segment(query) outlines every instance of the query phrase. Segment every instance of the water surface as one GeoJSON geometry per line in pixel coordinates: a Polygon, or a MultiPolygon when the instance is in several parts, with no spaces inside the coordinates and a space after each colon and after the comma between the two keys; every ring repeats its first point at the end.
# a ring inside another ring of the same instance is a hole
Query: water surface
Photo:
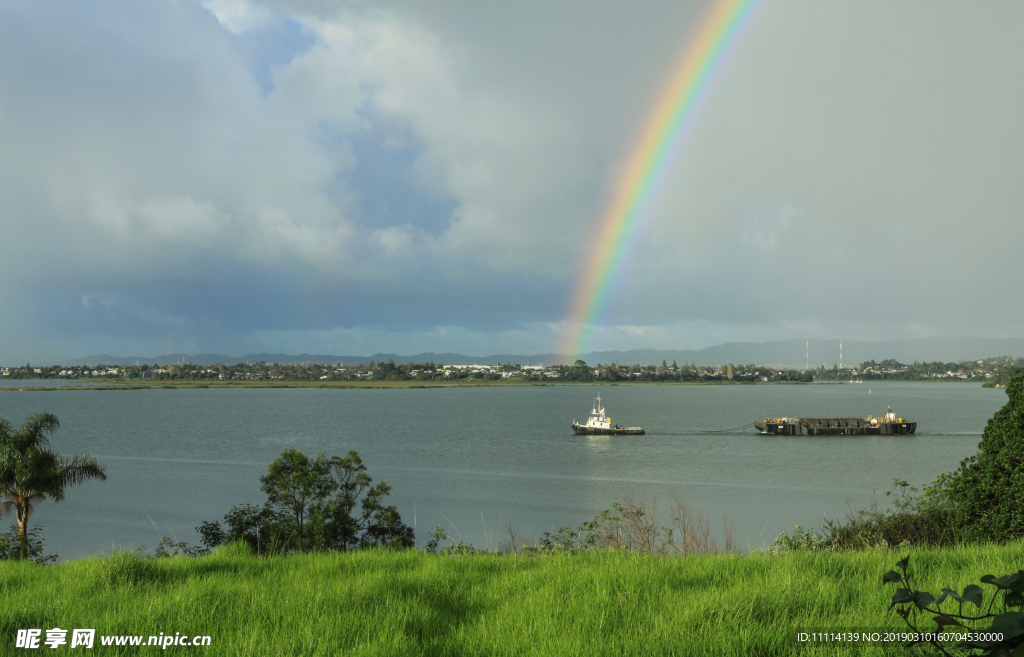
{"type": "Polygon", "coordinates": [[[287,447],[339,456],[356,449],[375,480],[384,479],[395,488],[391,498],[423,543],[428,528],[441,524],[476,546],[496,546],[505,520],[533,534],[583,522],[627,495],[657,497],[664,508],[670,494],[678,495],[718,523],[726,517],[743,547],[761,545],[797,523],[808,526],[870,504],[874,492],[882,503],[894,476],[922,485],[975,451],[986,422],[1006,400],[1005,392],[969,383],[871,383],[857,384],[729,386],[574,386],[396,389],[219,389],[0,391],[0,416],[17,425],[34,412],[53,411],[62,422],[53,444],[61,453],[89,452],[107,466],[108,481],[88,482],[69,490],[65,502],[40,502],[31,521],[44,524],[47,547],[67,558],[98,553],[116,546],[155,546],[163,535],[197,543],[194,527],[202,520],[220,519],[233,504],[263,502],[258,480],[271,460],[287,447]],[[710,434],[770,416],[860,416],[884,414],[887,406],[919,424],[915,436],[773,437],[748,430],[710,434]],[[583,437],[571,434],[572,419],[584,420],[598,391],[614,423],[645,426],[647,436],[583,437]]]}

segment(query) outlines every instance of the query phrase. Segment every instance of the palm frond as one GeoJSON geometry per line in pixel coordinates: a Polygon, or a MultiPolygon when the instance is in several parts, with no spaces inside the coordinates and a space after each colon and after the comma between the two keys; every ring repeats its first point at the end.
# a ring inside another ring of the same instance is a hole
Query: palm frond
{"type": "Polygon", "coordinates": [[[17,452],[23,453],[31,450],[49,446],[49,437],[59,426],[59,422],[53,414],[44,412],[33,415],[18,429],[9,435],[9,440],[6,441],[5,450],[12,449],[17,452]]]}
{"type": "Polygon", "coordinates": [[[62,460],[59,467],[58,476],[61,490],[60,498],[54,495],[55,500],[63,498],[63,488],[77,485],[91,479],[106,480],[105,466],[101,466],[95,458],[85,454],[76,454],[70,458],[62,460]]]}
{"type": "Polygon", "coordinates": [[[2,444],[9,439],[12,432],[12,425],[6,420],[0,417],[0,444],[2,444]]]}
{"type": "Polygon", "coordinates": [[[8,458],[7,455],[0,453],[0,491],[2,491],[7,483],[13,482],[17,474],[17,462],[12,458],[8,458]]]}
{"type": "Polygon", "coordinates": [[[33,491],[52,496],[60,494],[61,481],[59,475],[62,464],[60,456],[52,451],[47,447],[31,450],[25,457],[20,465],[16,484],[18,488],[29,491],[33,491]]]}

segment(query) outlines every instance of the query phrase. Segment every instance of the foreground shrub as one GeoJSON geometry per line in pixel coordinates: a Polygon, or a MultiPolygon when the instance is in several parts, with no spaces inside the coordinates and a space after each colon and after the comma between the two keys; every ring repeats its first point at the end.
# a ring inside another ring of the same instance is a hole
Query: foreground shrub
{"type": "MultiPolygon", "coordinates": [[[[579,525],[575,530],[565,526],[553,532],[545,532],[539,541],[531,545],[523,545],[521,549],[524,554],[539,554],[552,552],[594,549],[612,550],[664,555],[681,555],[714,554],[722,551],[711,529],[710,522],[702,513],[677,497],[672,496],[667,519],[658,515],[657,498],[649,499],[627,497],[623,503],[615,503],[591,521],[579,525]]],[[[731,553],[735,551],[730,524],[724,523],[724,552],[731,553]]]]}
{"type": "Polygon", "coordinates": [[[211,548],[236,541],[246,542],[255,553],[329,551],[372,547],[407,548],[415,545],[413,530],[402,522],[396,507],[383,502],[393,489],[383,480],[374,486],[357,452],[350,451],[346,457],[326,457],[322,451],[313,460],[294,448],[288,448],[268,466],[268,473],[260,478],[267,500],[262,507],[245,504],[233,507],[224,517],[226,529],[217,522],[204,521],[197,529],[205,546],[211,548]]]}
{"type": "MultiPolygon", "coordinates": [[[[504,525],[508,535],[498,544],[496,553],[536,556],[601,550],[638,553],[652,555],[686,555],[731,553],[735,551],[730,524],[724,523],[724,549],[720,549],[717,540],[711,531],[710,521],[700,512],[673,495],[667,518],[659,514],[657,498],[629,497],[622,503],[614,503],[591,521],[583,523],[574,529],[569,526],[562,527],[553,532],[544,532],[538,540],[530,541],[529,535],[519,531],[508,522],[504,525]]],[[[425,552],[453,556],[464,556],[489,552],[460,540],[454,541],[443,525],[427,531],[430,538],[425,547],[425,552]],[[442,547],[442,542],[453,541],[442,547]]]]}
{"type": "Polygon", "coordinates": [[[795,551],[814,551],[831,550],[835,548],[830,539],[829,535],[821,531],[813,529],[804,529],[802,525],[798,524],[794,527],[792,535],[784,531],[774,540],[773,546],[755,551],[755,553],[770,554],[776,554],[795,551]]]}
{"type": "MultiPolygon", "coordinates": [[[[900,546],[905,547],[946,546],[956,544],[961,538],[953,519],[953,509],[947,496],[946,485],[949,475],[945,472],[930,486],[926,486],[921,494],[905,480],[894,479],[895,494],[893,498],[893,509],[880,512],[875,504],[868,510],[863,510],[848,518],[845,524],[833,523],[828,526],[829,539],[836,549],[861,549],[875,547],[900,546]]],[[[893,495],[893,491],[886,491],[886,496],[893,495]]]]}
{"type": "Polygon", "coordinates": [[[163,537],[155,550],[154,556],[159,558],[170,557],[193,557],[202,556],[208,554],[210,550],[201,546],[190,545],[186,542],[176,542],[171,538],[167,537],[163,537]]]}
{"type": "Polygon", "coordinates": [[[55,562],[59,556],[55,554],[45,554],[44,543],[42,536],[42,525],[37,524],[26,530],[24,540],[24,550],[22,549],[23,541],[17,526],[12,526],[10,532],[0,534],[0,560],[12,560],[25,558],[41,565],[45,565],[55,562]]]}
{"type": "MultiPolygon", "coordinates": [[[[894,508],[881,511],[874,502],[870,508],[849,514],[844,521],[826,519],[820,529],[805,529],[800,525],[795,526],[792,534],[783,531],[770,547],[759,551],[765,553],[776,553],[799,550],[815,551],[824,550],[856,550],[895,547],[937,547],[954,545],[961,541],[961,535],[952,523],[953,511],[945,490],[945,481],[951,476],[946,472],[921,493],[904,480],[893,480],[896,491],[893,501],[894,508]]],[[[893,491],[886,491],[887,496],[893,495],[893,491]]]]}
{"type": "Polygon", "coordinates": [[[953,522],[963,528],[967,540],[1008,540],[1024,537],[1024,377],[1015,377],[1007,385],[1008,401],[988,422],[976,455],[964,459],[948,483],[948,493],[955,510],[953,522]]]}

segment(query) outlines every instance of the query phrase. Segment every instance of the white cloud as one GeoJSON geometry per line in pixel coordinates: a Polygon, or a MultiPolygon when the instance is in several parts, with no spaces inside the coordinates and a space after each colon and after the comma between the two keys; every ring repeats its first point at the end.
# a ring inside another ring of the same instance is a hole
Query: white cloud
{"type": "MultiPolygon", "coordinates": [[[[704,6],[654,3],[632,12],[615,3],[411,3],[207,1],[203,3],[84,3],[54,17],[31,2],[10,3],[0,14],[0,226],[13,268],[34,264],[42,252],[59,254],[43,272],[11,283],[0,312],[26,298],[96,299],[111,298],[109,331],[116,331],[118,311],[156,319],[159,304],[181,304],[164,315],[209,332],[292,331],[405,322],[424,309],[457,318],[443,335],[419,326],[421,343],[486,342],[485,333],[545,351],[551,348],[596,222],[685,37],[694,33],[704,6]],[[216,298],[245,298],[265,307],[288,307],[287,320],[265,313],[218,315],[216,298]],[[359,186],[359,173],[371,170],[384,179],[373,191],[359,186]],[[322,314],[319,308],[358,306],[362,315],[322,314]],[[287,30],[302,32],[301,44],[287,51],[287,30]],[[206,282],[202,309],[194,299],[199,279],[206,282]],[[508,323],[527,333],[494,333],[508,323]]],[[[1008,81],[1022,77],[1024,9],[1011,3],[968,9],[954,3],[894,7],[886,3],[811,6],[782,0],[770,3],[722,72],[638,234],[597,340],[602,348],[689,346],[702,335],[786,335],[807,326],[877,335],[1024,332],[1024,309],[1013,286],[1020,273],[1024,129],[1024,93],[1008,81]],[[821,307],[858,308],[846,320],[822,320],[821,307]],[[898,304],[899,313],[864,314],[882,299],[898,304]]]]}
{"type": "Polygon", "coordinates": [[[265,7],[256,5],[248,0],[204,0],[201,5],[215,15],[218,21],[233,33],[240,34],[268,26],[272,21],[272,13],[265,7]]]}
{"type": "Polygon", "coordinates": [[[172,246],[184,245],[193,248],[201,248],[212,242],[216,242],[229,226],[230,217],[216,208],[214,204],[208,201],[197,202],[190,196],[176,198],[158,197],[140,202],[128,199],[124,207],[115,208],[102,204],[94,207],[92,212],[95,223],[106,228],[116,237],[130,244],[134,243],[132,235],[139,232],[160,239],[162,243],[172,246]]]}

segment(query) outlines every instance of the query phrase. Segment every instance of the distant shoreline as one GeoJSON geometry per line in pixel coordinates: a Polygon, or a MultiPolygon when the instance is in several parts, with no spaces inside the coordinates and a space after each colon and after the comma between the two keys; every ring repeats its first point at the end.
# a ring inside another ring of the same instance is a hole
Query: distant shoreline
{"type": "MultiPolygon", "coordinates": [[[[616,382],[604,381],[524,382],[506,381],[436,382],[411,380],[407,381],[341,381],[335,382],[305,381],[203,381],[159,382],[147,383],[139,382],[108,384],[100,382],[78,385],[54,386],[0,386],[0,391],[117,391],[163,389],[292,389],[305,388],[328,389],[463,388],[471,387],[476,388],[499,387],[505,388],[573,386],[714,386],[733,385],[737,386],[810,385],[848,385],[849,381],[834,381],[830,380],[809,382],[783,381],[623,381],[616,382]]],[[[948,379],[910,381],[890,380],[871,381],[867,383],[921,383],[925,384],[968,383],[962,380],[948,379]]]]}

